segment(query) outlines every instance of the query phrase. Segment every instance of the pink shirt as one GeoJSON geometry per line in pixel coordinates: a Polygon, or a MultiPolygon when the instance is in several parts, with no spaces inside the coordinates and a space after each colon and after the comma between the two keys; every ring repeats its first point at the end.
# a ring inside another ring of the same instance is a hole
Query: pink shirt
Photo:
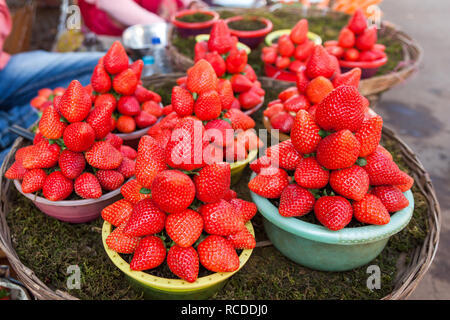
{"type": "Polygon", "coordinates": [[[8,62],[10,57],[7,53],[3,52],[3,46],[5,41],[7,37],[11,31],[12,25],[11,17],[8,8],[6,4],[6,0],[0,0],[0,70],[4,68],[8,62]]]}

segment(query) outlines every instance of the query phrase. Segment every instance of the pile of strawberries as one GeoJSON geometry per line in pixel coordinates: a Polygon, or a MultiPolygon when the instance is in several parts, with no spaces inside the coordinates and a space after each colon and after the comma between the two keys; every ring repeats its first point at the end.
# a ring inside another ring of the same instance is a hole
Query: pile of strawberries
{"type": "Polygon", "coordinates": [[[234,94],[233,99],[227,100],[224,109],[238,109],[249,110],[254,108],[262,103],[265,92],[262,88],[252,67],[247,63],[248,59],[246,50],[238,50],[237,45],[238,41],[237,37],[231,35],[230,31],[226,23],[222,20],[218,20],[213,26],[211,31],[209,40],[200,42],[195,45],[195,62],[204,59],[210,63],[220,79],[218,86],[218,90],[226,95],[232,90],[234,94]]]}
{"type": "Polygon", "coordinates": [[[116,40],[103,58],[102,56],[94,70],[91,80],[92,95],[96,105],[108,105],[108,109],[111,113],[111,132],[128,133],[134,132],[138,128],[146,128],[156,123],[159,117],[163,115],[161,104],[160,106],[161,98],[158,94],[145,88],[140,84],[140,80],[143,68],[143,60],[138,60],[129,66],[129,58],[124,48],[120,42],[116,40]]]}
{"type": "Polygon", "coordinates": [[[69,198],[74,191],[80,197],[86,199],[101,197],[104,192],[117,189],[122,186],[124,180],[134,175],[134,170],[136,151],[129,147],[122,145],[122,139],[110,133],[111,123],[111,113],[104,105],[98,105],[92,108],[92,101],[88,91],[75,79],[61,96],[55,96],[52,103],[44,109],[39,124],[39,128],[32,145],[19,149],[15,155],[15,161],[5,174],[5,178],[22,180],[22,192],[27,193],[36,193],[42,191],[42,195],[50,201],[59,201],[69,198]]]}
{"type": "Polygon", "coordinates": [[[328,52],[339,59],[349,61],[354,61],[369,62],[385,58],[386,57],[385,46],[381,44],[377,44],[377,27],[375,26],[368,27],[366,19],[362,10],[358,9],[351,18],[347,26],[341,30],[337,41],[328,41],[324,44],[328,52]]]}
{"type": "Polygon", "coordinates": [[[175,130],[180,128],[180,121],[186,117],[191,117],[201,124],[198,128],[202,134],[197,138],[201,146],[199,153],[203,153],[203,159],[208,163],[221,162],[225,160],[229,162],[241,161],[248,157],[248,152],[262,146],[262,142],[257,136],[254,129],[255,123],[253,119],[240,110],[235,108],[228,109],[231,102],[235,100],[233,92],[228,80],[223,81],[218,78],[210,63],[202,59],[187,71],[187,76],[177,80],[177,84],[172,90],[171,105],[165,107],[164,111],[169,113],[159,122],[149,129],[148,134],[156,140],[163,149],[169,148],[170,140],[175,130]]]}
{"type": "Polygon", "coordinates": [[[60,96],[65,92],[65,88],[59,87],[54,89],[46,88],[41,89],[38,91],[38,95],[31,100],[30,105],[36,109],[40,111],[42,111],[48,106],[53,104],[53,100],[56,96],[60,96]]]}
{"type": "Polygon", "coordinates": [[[266,154],[250,164],[251,169],[258,174],[248,185],[251,191],[263,197],[271,199],[279,198],[279,214],[285,217],[300,217],[313,210],[318,221],[331,230],[340,230],[349,224],[353,217],[360,222],[369,224],[384,225],[390,221],[390,213],[398,211],[408,206],[409,202],[402,192],[409,190],[414,182],[413,178],[399,168],[393,160],[391,154],[379,144],[382,132],[383,120],[369,108],[355,86],[341,85],[329,93],[317,106],[314,114],[302,109],[297,112],[291,132],[291,139],[266,149],[266,154]]]}

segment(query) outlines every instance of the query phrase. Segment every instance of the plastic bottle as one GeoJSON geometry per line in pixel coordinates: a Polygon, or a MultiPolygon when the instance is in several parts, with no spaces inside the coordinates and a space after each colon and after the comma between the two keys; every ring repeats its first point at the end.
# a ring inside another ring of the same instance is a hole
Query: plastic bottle
{"type": "Polygon", "coordinates": [[[161,39],[158,37],[152,37],[151,41],[152,43],[152,50],[155,61],[155,64],[157,71],[158,69],[158,73],[164,73],[165,69],[165,49],[163,45],[161,43],[161,39]]]}
{"type": "Polygon", "coordinates": [[[150,76],[156,73],[158,73],[158,70],[156,70],[155,61],[155,60],[154,56],[150,55],[147,55],[142,58],[142,59],[144,63],[143,72],[142,71],[142,76],[150,76]]]}

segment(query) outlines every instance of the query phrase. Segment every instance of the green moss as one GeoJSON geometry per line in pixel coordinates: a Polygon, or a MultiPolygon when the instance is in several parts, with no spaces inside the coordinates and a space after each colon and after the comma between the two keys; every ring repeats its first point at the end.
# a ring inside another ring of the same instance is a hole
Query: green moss
{"type": "Polygon", "coordinates": [[[241,20],[231,22],[227,25],[231,28],[229,29],[244,31],[253,31],[262,29],[266,27],[265,23],[259,20],[255,19],[253,19],[249,17],[250,18],[245,18],[241,20]]]}
{"type": "Polygon", "coordinates": [[[187,15],[177,18],[177,20],[182,22],[191,23],[204,22],[209,21],[213,19],[213,17],[211,14],[197,13],[187,15]]]}
{"type": "MultiPolygon", "coordinates": [[[[377,264],[382,271],[381,290],[368,291],[366,284],[367,276],[366,265],[351,271],[337,273],[314,271],[296,264],[283,256],[273,247],[256,248],[244,268],[239,271],[213,299],[379,299],[390,293],[393,289],[398,269],[404,268],[412,256],[415,249],[422,244],[429,230],[427,222],[428,203],[417,187],[413,187],[415,206],[413,218],[404,230],[392,237],[385,249],[371,264],[377,264]],[[405,262],[400,262],[399,256],[406,256],[405,262]]],[[[102,219],[86,224],[76,225],[63,223],[48,217],[42,213],[28,200],[15,191],[12,197],[14,207],[7,217],[15,249],[23,264],[33,270],[39,278],[51,288],[66,291],[67,269],[68,265],[79,265],[82,275],[82,290],[70,290],[69,293],[82,299],[138,299],[143,298],[131,289],[123,274],[111,263],[104,250],[101,239],[102,219]]],[[[247,185],[251,172],[247,167],[240,182],[233,187],[242,199],[251,201],[247,185]]],[[[395,160],[403,170],[409,170],[395,141],[383,140],[383,145],[392,152],[395,160]]],[[[267,240],[263,226],[262,217],[259,213],[252,221],[256,234],[257,241],[267,240]]],[[[174,83],[164,83],[152,88],[162,95],[166,105],[170,100],[170,90],[174,83]]],[[[277,96],[278,91],[266,87],[266,104],[277,96]]],[[[254,116],[258,129],[262,129],[262,108],[254,116]]],[[[167,275],[166,266],[157,271],[167,275]]]]}

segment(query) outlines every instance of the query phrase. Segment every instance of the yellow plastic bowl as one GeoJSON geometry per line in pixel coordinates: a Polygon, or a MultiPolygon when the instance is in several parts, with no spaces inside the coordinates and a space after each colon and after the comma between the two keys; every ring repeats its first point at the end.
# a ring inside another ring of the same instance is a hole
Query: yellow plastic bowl
{"type": "MultiPolygon", "coordinates": [[[[139,271],[134,271],[130,269],[130,265],[117,253],[108,248],[106,244],[106,239],[111,232],[112,226],[109,222],[104,222],[102,230],[102,239],[104,248],[108,256],[116,267],[120,269],[126,276],[135,289],[143,293],[145,298],[152,299],[206,299],[210,297],[220,290],[226,283],[226,281],[243,267],[250,257],[253,249],[249,249],[243,250],[239,257],[240,263],[239,269],[233,272],[221,273],[216,273],[203,277],[197,279],[193,284],[180,279],[171,279],[158,277],[139,271]]],[[[245,224],[250,233],[254,236],[254,230],[250,221],[245,224]]]]}
{"type": "MultiPolygon", "coordinates": [[[[209,34],[200,34],[195,37],[196,42],[207,41],[209,40],[209,34]]],[[[238,41],[237,48],[241,50],[243,49],[244,50],[249,54],[251,53],[251,49],[246,45],[238,41]]]]}
{"type": "Polygon", "coordinates": [[[239,181],[246,166],[251,162],[257,157],[258,150],[254,149],[249,152],[248,156],[245,160],[237,162],[231,163],[230,162],[231,174],[231,184],[235,184],[239,181]]]}
{"type": "MultiPolygon", "coordinates": [[[[283,29],[275,31],[274,31],[270,33],[266,36],[265,41],[266,45],[271,46],[273,43],[273,41],[281,36],[286,34],[290,34],[291,30],[292,29],[283,29]]],[[[320,36],[312,32],[308,32],[307,37],[311,40],[317,45],[321,45],[322,44],[322,40],[320,36]]]]}

